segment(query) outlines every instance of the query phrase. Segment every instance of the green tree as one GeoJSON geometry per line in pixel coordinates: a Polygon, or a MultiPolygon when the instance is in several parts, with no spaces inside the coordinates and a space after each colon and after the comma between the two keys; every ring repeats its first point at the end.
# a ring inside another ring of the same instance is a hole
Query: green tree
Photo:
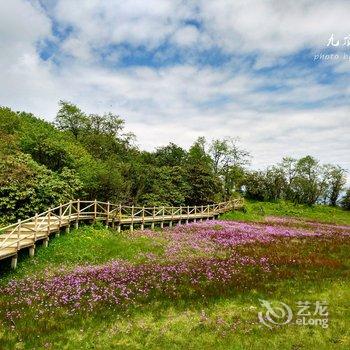
{"type": "Polygon", "coordinates": [[[28,155],[21,153],[15,153],[15,154],[0,158],[0,204],[1,220],[5,222],[11,222],[18,218],[24,218],[33,215],[37,212],[45,211],[49,206],[56,206],[60,203],[66,202],[81,194],[82,184],[76,173],[70,169],[64,168],[61,173],[56,173],[49,170],[44,166],[38,164],[28,155]]]}
{"type": "Polygon", "coordinates": [[[154,154],[155,159],[158,166],[182,166],[185,161],[187,156],[187,152],[184,149],[177,145],[173,143],[170,143],[166,146],[157,148],[154,154]]]}
{"type": "Polygon", "coordinates": [[[336,207],[341,191],[343,190],[346,183],[346,171],[338,165],[327,164],[323,166],[324,178],[324,188],[325,186],[324,195],[324,200],[329,204],[336,207]]]}
{"type": "Polygon", "coordinates": [[[310,156],[306,156],[299,159],[295,166],[295,176],[291,184],[292,200],[296,202],[310,205],[315,204],[322,195],[322,191],[320,179],[321,169],[319,162],[314,158],[310,156]]]}
{"type": "Polygon", "coordinates": [[[246,172],[244,180],[244,192],[246,197],[250,199],[258,200],[263,201],[269,200],[269,195],[267,191],[267,187],[266,172],[262,171],[248,171],[250,172],[246,172]]]}
{"type": "Polygon", "coordinates": [[[350,210],[350,188],[348,188],[345,193],[345,194],[342,199],[341,202],[342,207],[346,210],[350,210]]]}
{"type": "Polygon", "coordinates": [[[153,167],[152,170],[151,183],[150,183],[146,193],[142,195],[141,200],[142,203],[148,206],[158,206],[162,205],[169,206],[176,206],[185,205],[186,196],[190,187],[186,180],[184,169],[178,166],[168,167],[170,166],[165,166],[161,167],[153,167]]]}
{"type": "Polygon", "coordinates": [[[89,127],[89,120],[87,116],[83,113],[79,107],[70,102],[61,100],[59,103],[59,110],[57,114],[55,122],[57,126],[60,130],[67,131],[71,132],[75,138],[78,139],[78,136],[89,127]]]}
{"type": "Polygon", "coordinates": [[[211,156],[212,160],[214,173],[222,178],[224,191],[226,198],[230,197],[234,191],[239,190],[242,184],[244,176],[244,167],[250,163],[250,153],[239,146],[238,142],[238,138],[225,138],[221,140],[219,139],[213,140],[209,148],[209,152],[211,156]]]}
{"type": "Polygon", "coordinates": [[[205,150],[206,143],[205,139],[202,137],[196,140],[189,150],[186,164],[185,166],[187,181],[190,186],[186,199],[186,203],[190,205],[197,205],[213,203],[222,193],[222,187],[220,179],[214,172],[212,166],[212,160],[205,150]]]}
{"type": "Polygon", "coordinates": [[[125,161],[128,156],[130,150],[135,147],[132,146],[135,136],[131,133],[124,133],[124,120],[119,116],[112,113],[106,113],[102,115],[92,114],[88,115],[88,127],[84,129],[83,136],[80,141],[94,157],[106,160],[111,156],[117,156],[121,160],[125,161]]]}

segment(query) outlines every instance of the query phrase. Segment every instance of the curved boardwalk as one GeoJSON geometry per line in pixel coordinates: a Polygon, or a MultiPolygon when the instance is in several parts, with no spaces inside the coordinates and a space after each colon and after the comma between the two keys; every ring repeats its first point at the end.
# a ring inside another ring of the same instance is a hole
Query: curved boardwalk
{"type": "Polygon", "coordinates": [[[174,222],[179,223],[207,219],[211,219],[222,213],[242,207],[243,202],[240,198],[232,201],[203,206],[171,207],[144,207],[124,206],[113,204],[108,202],[92,201],[83,201],[77,200],[64,204],[35,216],[0,229],[0,260],[5,258],[12,257],[11,264],[11,268],[16,268],[18,251],[25,248],[29,248],[29,255],[34,257],[35,249],[35,245],[37,241],[43,241],[43,245],[47,247],[50,235],[55,234],[58,236],[61,230],[64,229],[69,232],[71,224],[78,228],[79,222],[95,222],[99,221],[104,222],[106,226],[116,227],[119,233],[122,228],[126,226],[132,231],[137,224],[142,231],[148,224],[152,229],[156,223],[163,227],[165,222],[172,226],[174,222]]]}

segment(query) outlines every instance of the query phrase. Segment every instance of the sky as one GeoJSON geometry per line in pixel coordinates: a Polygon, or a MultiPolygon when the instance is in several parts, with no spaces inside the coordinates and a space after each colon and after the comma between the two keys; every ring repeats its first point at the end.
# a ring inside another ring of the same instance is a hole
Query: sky
{"type": "Polygon", "coordinates": [[[332,0],[130,0],[7,0],[0,2],[0,105],[8,106],[15,110],[24,110],[50,121],[54,120],[60,99],[71,101],[88,113],[101,113],[110,111],[119,115],[126,121],[126,129],[135,133],[139,147],[148,150],[173,142],[188,148],[198,136],[205,136],[208,140],[230,136],[240,138],[242,147],[251,152],[253,168],[262,168],[279,161],[285,156],[300,157],[309,154],[326,163],[337,163],[350,171],[350,58],[350,1],[332,0]]]}

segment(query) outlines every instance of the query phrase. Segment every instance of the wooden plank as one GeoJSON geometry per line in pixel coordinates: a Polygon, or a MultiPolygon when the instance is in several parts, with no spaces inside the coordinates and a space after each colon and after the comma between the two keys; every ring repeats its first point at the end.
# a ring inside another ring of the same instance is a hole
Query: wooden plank
{"type": "Polygon", "coordinates": [[[190,220],[194,220],[206,218],[208,219],[230,210],[239,208],[244,204],[242,199],[198,207],[197,206],[191,207],[157,207],[150,208],[118,205],[107,202],[89,201],[81,201],[78,199],[46,211],[35,216],[0,229],[0,259],[13,256],[13,267],[17,266],[17,252],[21,249],[30,247],[33,256],[36,241],[44,239],[44,245],[47,245],[49,237],[52,232],[59,232],[61,228],[65,227],[69,228],[71,222],[75,222],[76,227],[78,227],[79,222],[84,220],[105,221],[107,227],[111,221],[113,226],[116,221],[119,233],[122,224],[129,224],[132,231],[135,223],[141,224],[141,229],[144,229],[144,223],[150,223],[153,229],[155,223],[160,223],[162,228],[165,222],[169,222],[170,227],[174,221],[180,222],[185,219],[186,223],[190,220]],[[93,211],[88,211],[89,208],[93,208],[93,211]],[[115,208],[111,210],[111,206],[115,208]],[[101,211],[97,210],[101,207],[101,211]]]}

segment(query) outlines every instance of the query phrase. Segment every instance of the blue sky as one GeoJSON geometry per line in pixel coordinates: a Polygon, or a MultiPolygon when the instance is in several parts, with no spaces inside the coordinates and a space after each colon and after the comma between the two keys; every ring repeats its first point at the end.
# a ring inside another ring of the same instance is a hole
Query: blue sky
{"type": "Polygon", "coordinates": [[[0,66],[5,84],[0,87],[0,104],[9,106],[16,110],[30,111],[49,120],[54,120],[59,99],[71,100],[88,113],[114,112],[124,117],[128,129],[136,134],[139,146],[149,150],[172,141],[187,147],[200,135],[209,139],[230,136],[239,137],[243,146],[253,154],[253,168],[263,167],[288,155],[298,157],[309,153],[325,162],[337,163],[350,170],[349,106],[350,88],[349,82],[350,50],[345,38],[350,34],[350,24],[346,15],[350,12],[350,1],[234,0],[205,1],[201,0],[132,0],[128,1],[100,0],[14,0],[0,3],[0,66]],[[332,34],[339,42],[339,46],[326,46],[332,34]],[[332,54],[338,57],[323,56],[332,54]]]}

